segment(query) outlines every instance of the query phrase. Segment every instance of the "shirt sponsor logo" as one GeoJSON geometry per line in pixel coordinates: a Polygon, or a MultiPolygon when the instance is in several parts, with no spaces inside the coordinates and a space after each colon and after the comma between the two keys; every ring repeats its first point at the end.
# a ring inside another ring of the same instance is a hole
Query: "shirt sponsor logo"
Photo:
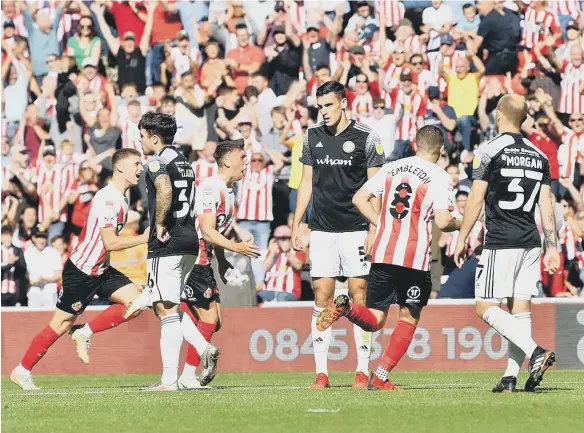
{"type": "Polygon", "coordinates": [[[316,159],[316,163],[319,165],[329,165],[333,166],[338,165],[351,166],[352,164],[352,160],[350,159],[333,159],[328,155],[323,159],[316,159]]]}

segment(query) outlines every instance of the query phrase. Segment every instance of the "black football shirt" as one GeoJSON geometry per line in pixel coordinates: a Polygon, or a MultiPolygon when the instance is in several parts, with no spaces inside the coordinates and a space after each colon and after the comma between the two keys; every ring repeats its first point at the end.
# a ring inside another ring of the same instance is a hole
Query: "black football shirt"
{"type": "Polygon", "coordinates": [[[536,146],[520,134],[504,133],[478,148],[473,159],[473,179],[489,182],[485,200],[485,222],[487,231],[484,244],[486,249],[504,249],[541,247],[541,241],[534,217],[534,211],[539,199],[541,185],[550,185],[551,181],[548,158],[536,146]]]}
{"type": "Polygon", "coordinates": [[[150,224],[151,229],[148,244],[148,258],[189,254],[197,255],[199,242],[195,226],[194,211],[195,184],[194,173],[191,165],[186,158],[171,146],[165,146],[145,164],[150,224]],[[162,175],[169,175],[172,188],[172,203],[164,223],[170,234],[170,239],[168,243],[162,243],[157,239],[155,227],[156,203],[156,194],[155,179],[162,175]]]}
{"type": "Polygon", "coordinates": [[[368,126],[353,120],[346,129],[336,136],[331,134],[323,121],[308,128],[305,135],[302,153],[300,160],[304,165],[311,166],[313,170],[312,185],[313,208],[308,226],[313,230],[329,232],[346,232],[368,230],[368,223],[352,203],[352,199],[355,194],[367,180],[367,169],[371,167],[381,167],[385,162],[383,145],[377,133],[368,126]]]}

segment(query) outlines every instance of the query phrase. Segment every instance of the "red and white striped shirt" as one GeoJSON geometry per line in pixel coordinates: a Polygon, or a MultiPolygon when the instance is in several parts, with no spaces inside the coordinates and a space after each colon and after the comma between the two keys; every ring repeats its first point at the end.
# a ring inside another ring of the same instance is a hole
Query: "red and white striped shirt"
{"type": "Polygon", "coordinates": [[[216,229],[219,233],[223,234],[231,227],[235,213],[235,208],[236,204],[234,190],[226,185],[224,180],[217,174],[204,180],[196,190],[195,201],[195,208],[196,216],[195,223],[197,232],[199,239],[199,254],[195,263],[199,265],[206,265],[210,264],[213,254],[213,245],[204,240],[198,217],[203,214],[210,213],[215,215],[216,221],[216,229]]]}
{"type": "Polygon", "coordinates": [[[74,152],[73,154],[69,155],[65,154],[61,152],[58,156],[57,161],[64,166],[70,169],[72,175],[74,179],[78,179],[79,168],[83,161],[87,160],[87,156],[86,154],[74,152]]]}
{"type": "Polygon", "coordinates": [[[560,177],[570,178],[573,182],[575,171],[575,166],[577,162],[580,163],[582,159],[582,154],[584,154],[584,133],[576,134],[569,128],[564,127],[564,131],[562,135],[562,143],[558,150],[558,162],[560,169],[560,177]]]}
{"type": "Polygon", "coordinates": [[[559,238],[562,249],[565,255],[565,260],[573,260],[576,256],[577,248],[579,239],[575,235],[571,226],[566,220],[559,231],[559,238]]]}
{"type": "Polygon", "coordinates": [[[406,38],[403,42],[405,50],[409,57],[414,54],[422,54],[424,51],[424,47],[420,40],[418,35],[412,34],[406,38]]]}
{"type": "Polygon", "coordinates": [[[419,270],[430,271],[430,247],[432,236],[432,223],[435,210],[453,210],[452,189],[449,185],[449,175],[437,165],[415,156],[388,163],[383,166],[376,175],[364,185],[375,197],[382,196],[382,209],[377,226],[371,258],[371,263],[386,263],[419,270]]]}
{"type": "Polygon", "coordinates": [[[395,97],[391,97],[394,102],[394,113],[398,113],[398,110],[403,110],[403,114],[397,125],[396,136],[396,140],[409,140],[413,143],[418,128],[417,124],[418,120],[426,114],[427,104],[421,94],[417,91],[413,91],[408,95],[401,89],[394,91],[395,97]],[[398,101],[403,100],[403,106],[398,101]]]}
{"type": "Polygon", "coordinates": [[[292,293],[299,300],[301,296],[301,280],[300,271],[295,271],[288,260],[288,253],[305,262],[305,253],[293,251],[287,252],[280,251],[273,256],[267,257],[267,260],[273,260],[273,264],[270,268],[266,275],[264,290],[271,291],[292,293]]]}
{"type": "MultiPolygon", "coordinates": [[[[6,164],[1,166],[1,180],[2,190],[6,189],[8,181],[14,176],[10,169],[11,168],[10,164],[6,164]]],[[[30,166],[25,168],[20,168],[17,173],[26,179],[30,181],[33,177],[33,171],[30,166]]]]}
{"type": "Polygon", "coordinates": [[[383,16],[385,19],[386,27],[392,27],[397,26],[400,20],[404,18],[405,14],[405,8],[402,2],[397,0],[375,0],[375,14],[379,22],[383,16]]]}
{"type": "Polygon", "coordinates": [[[370,92],[368,92],[362,95],[356,94],[351,105],[350,111],[351,111],[352,118],[358,121],[362,121],[366,118],[372,115],[374,110],[373,107],[373,98],[370,92]]]}
{"type": "Polygon", "coordinates": [[[91,89],[94,93],[98,93],[104,91],[105,91],[105,87],[107,83],[107,79],[103,76],[99,74],[97,74],[89,83],[89,89],[91,89]]]}
{"type": "Polygon", "coordinates": [[[203,181],[212,176],[216,175],[218,171],[218,167],[216,162],[208,162],[205,158],[200,158],[193,162],[192,166],[195,176],[195,186],[198,187],[203,181]]]}
{"type": "Polygon", "coordinates": [[[272,207],[273,209],[272,191],[275,178],[272,165],[264,167],[260,172],[252,172],[249,166],[240,184],[237,201],[238,203],[237,218],[239,220],[272,221],[273,217],[272,207]]]}
{"type": "Polygon", "coordinates": [[[580,85],[584,78],[584,63],[577,67],[571,62],[564,60],[561,70],[562,74],[560,103],[558,111],[562,113],[567,113],[569,114],[577,112],[584,113],[584,96],[580,92],[580,85]]]}
{"type": "Polygon", "coordinates": [[[559,25],[559,21],[556,14],[553,10],[548,8],[537,11],[532,7],[528,7],[525,14],[522,40],[521,45],[527,48],[531,49],[539,42],[543,41],[547,36],[554,35],[561,33],[561,29],[559,25]]]}
{"type": "MultiPolygon", "coordinates": [[[[383,85],[383,89],[387,92],[385,97],[389,97],[388,93],[399,86],[401,72],[404,66],[404,65],[399,66],[394,63],[390,63],[385,70],[384,80],[383,85]]],[[[390,104],[386,98],[386,104],[390,104]]]]}
{"type": "Polygon", "coordinates": [[[78,243],[71,255],[71,261],[76,267],[87,275],[96,276],[101,275],[109,267],[110,253],[105,249],[100,232],[100,228],[107,228],[114,227],[119,235],[126,222],[129,206],[126,196],[119,191],[111,182],[110,184],[97,192],[92,202],[88,218],[79,237],[78,243]]]}
{"type": "Polygon", "coordinates": [[[143,162],[146,159],[143,153],[141,143],[140,131],[138,127],[139,121],[135,121],[131,120],[129,116],[125,116],[125,117],[121,119],[122,139],[122,148],[128,148],[136,150],[140,152],[143,162]]]}
{"type": "MultiPolygon", "coordinates": [[[[2,273],[1,286],[1,293],[4,294],[10,293],[13,294],[17,292],[17,288],[16,281],[14,275],[14,266],[2,273]]],[[[3,244],[1,247],[1,260],[2,266],[7,265],[10,260],[16,257],[13,246],[6,248],[3,244]]]]}
{"type": "Polygon", "coordinates": [[[57,212],[59,216],[58,220],[64,222],[67,220],[67,212],[60,207],[64,204],[64,199],[69,192],[75,179],[71,169],[68,166],[57,163],[51,168],[47,168],[43,163],[39,168],[38,174],[36,179],[37,193],[39,197],[38,220],[43,221],[48,217],[51,210],[57,212]]]}
{"type": "Polygon", "coordinates": [[[575,20],[577,20],[581,11],[580,5],[580,1],[576,0],[552,0],[551,5],[557,14],[565,15],[569,15],[575,20]]]}

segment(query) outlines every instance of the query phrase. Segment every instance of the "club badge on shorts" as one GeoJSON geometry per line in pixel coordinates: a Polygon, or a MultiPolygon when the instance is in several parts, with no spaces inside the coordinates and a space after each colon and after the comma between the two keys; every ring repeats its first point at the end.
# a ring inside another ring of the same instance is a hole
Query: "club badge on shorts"
{"type": "Polygon", "coordinates": [[[76,303],[72,304],[71,308],[76,312],[80,311],[82,309],[82,305],[81,302],[74,302],[76,303]]]}
{"type": "Polygon", "coordinates": [[[355,144],[351,141],[347,141],[343,143],[342,148],[344,152],[349,153],[353,152],[355,149],[355,144]]]}

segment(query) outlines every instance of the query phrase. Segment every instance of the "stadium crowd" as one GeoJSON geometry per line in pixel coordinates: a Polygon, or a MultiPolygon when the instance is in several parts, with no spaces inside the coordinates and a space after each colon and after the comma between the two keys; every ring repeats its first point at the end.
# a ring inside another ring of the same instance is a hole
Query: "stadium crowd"
{"type": "MultiPolygon", "coordinates": [[[[2,305],[54,306],[58,294],[62,268],[83,228],[92,197],[112,177],[111,157],[116,149],[127,147],[141,151],[138,123],[143,112],[154,111],[175,115],[178,129],[174,145],[192,161],[197,184],[215,173],[214,149],[221,140],[243,138],[248,152],[249,169],[238,187],[237,222],[230,236],[252,236],[264,254],[250,264],[260,302],[308,299],[311,291],[302,290],[302,272],[308,265],[306,252],[292,249],[290,224],[302,171],[300,160],[305,129],[320,120],[315,95],[319,85],[334,79],[346,85],[350,117],[374,128],[382,139],[387,162],[414,154],[416,129],[429,124],[440,126],[447,138],[446,149],[438,164],[449,173],[457,213],[463,214],[469,191],[474,149],[495,136],[493,113],[499,99],[510,92],[527,96],[530,116],[523,126],[525,136],[546,154],[550,162],[564,272],[551,276],[542,271],[541,296],[579,296],[584,281],[584,204],[581,186],[584,172],[584,75],[581,2],[574,0],[540,1],[361,1],[120,1],[31,1],[2,1],[2,305]]],[[[483,223],[478,222],[468,240],[473,256],[459,271],[452,260],[457,233],[441,234],[436,227],[431,252],[435,297],[474,298],[474,275],[484,233],[483,223]]],[[[146,245],[112,254],[112,264],[136,283],[146,284],[146,245]]],[[[131,209],[123,236],[132,236],[144,230],[146,192],[141,185],[130,192],[131,209]]]]}

